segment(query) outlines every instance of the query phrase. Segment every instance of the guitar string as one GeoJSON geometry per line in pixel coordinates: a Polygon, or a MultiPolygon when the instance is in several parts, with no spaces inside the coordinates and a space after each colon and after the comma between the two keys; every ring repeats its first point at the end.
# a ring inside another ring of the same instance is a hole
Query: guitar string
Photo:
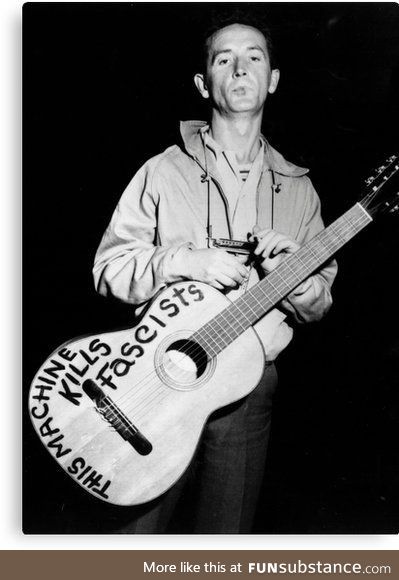
{"type": "MultiPolygon", "coordinates": [[[[216,317],[207,323],[200,331],[205,332],[211,340],[211,341],[215,342],[212,336],[206,327],[210,327],[210,332],[216,332],[218,336],[218,343],[221,339],[224,343],[224,339],[220,335],[217,328],[215,328],[215,325],[219,326],[219,328],[223,328],[221,324],[216,317]]],[[[221,315],[225,322],[227,322],[231,325],[232,320],[228,320],[229,314],[233,318],[240,324],[242,331],[244,328],[242,322],[236,317],[233,309],[230,307],[228,311],[227,307],[221,315]],[[225,315],[228,317],[226,321],[225,315]]],[[[251,314],[250,310],[257,318],[259,313],[256,313],[252,307],[250,301],[244,307],[248,308],[246,313],[243,309],[239,312],[240,317],[244,317],[251,323],[251,321],[247,318],[247,314],[251,314]]],[[[194,356],[196,350],[198,345],[194,344],[194,350],[188,348],[185,354],[187,356],[194,356]]],[[[269,278],[269,283],[274,289],[277,293],[281,293],[281,289],[274,286],[269,278]]],[[[263,311],[264,305],[259,303],[259,301],[253,292],[252,296],[258,303],[261,307],[261,314],[263,311]]],[[[339,230],[335,228],[335,234],[339,237],[341,237],[339,230]]],[[[297,275],[294,269],[290,273],[297,277],[297,275]]],[[[299,258],[305,268],[307,267],[303,262],[301,258],[299,258]]],[[[312,254],[314,254],[312,248],[309,248],[312,254]]],[[[280,273],[278,271],[277,275],[280,277],[280,273]]],[[[207,343],[208,350],[210,345],[207,343]]],[[[298,281],[302,281],[299,277],[298,281]]],[[[127,395],[123,395],[121,399],[127,395]]],[[[240,333],[242,332],[238,332],[237,337],[240,333]]],[[[152,378],[150,373],[149,378],[152,378]]],[[[145,380],[145,376],[144,378],[141,380],[145,380]]],[[[161,364],[158,368],[160,368],[161,364]]]]}
{"type": "MultiPolygon", "coordinates": [[[[153,403],[155,398],[151,398],[153,399],[149,403],[147,403],[145,398],[144,400],[144,405],[142,409],[136,410],[135,420],[136,419],[141,420],[143,416],[147,415],[146,414],[145,412],[144,415],[141,415],[141,411],[146,409],[144,408],[148,406],[148,404],[153,403]]],[[[158,401],[160,397],[161,398],[163,399],[170,391],[170,389],[167,389],[163,392],[159,392],[158,395],[158,401]]],[[[366,223],[370,223],[368,219],[366,223]]],[[[360,217],[359,221],[362,221],[360,217]]]]}
{"type": "MultiPolygon", "coordinates": [[[[230,325],[231,325],[232,320],[227,319],[231,314],[230,318],[234,318],[241,326],[241,330],[244,330],[245,326],[243,326],[242,322],[235,316],[234,309],[229,304],[229,310],[225,309],[221,314],[221,318],[230,325]]],[[[244,304],[246,311],[242,310],[238,312],[241,317],[245,317],[247,322],[252,324],[252,320],[247,317],[251,314],[251,310],[257,319],[259,315],[252,307],[250,303],[246,303],[248,304],[244,304]]],[[[216,331],[218,335],[218,343],[221,339],[224,343],[224,339],[220,335],[220,333],[215,325],[222,329],[222,326],[217,317],[213,318],[215,319],[208,321],[208,326],[210,326],[210,330],[214,332],[216,331]]],[[[188,349],[185,355],[194,357],[200,350],[197,344],[194,344],[195,349],[188,349]]],[[[260,314],[264,313],[264,304],[260,303],[255,293],[252,296],[258,303],[261,309],[260,314]]],[[[279,299],[281,296],[281,288],[275,286],[271,283],[272,286],[277,294],[279,299]]],[[[213,337],[209,333],[206,326],[199,330],[203,332],[205,331],[207,335],[208,333],[208,338],[210,338],[214,341],[213,337]]],[[[126,394],[117,400],[122,402],[122,399],[128,397],[130,394],[126,394]]],[[[307,265],[303,263],[301,258],[300,260],[305,268],[310,271],[307,265]]],[[[291,271],[292,275],[297,276],[296,271],[291,271]]],[[[286,279],[281,286],[285,286],[287,284],[286,279]]],[[[153,372],[147,377],[152,379],[153,372]]],[[[237,336],[242,332],[238,331],[237,336]]],[[[145,381],[146,376],[141,380],[145,381]]],[[[208,349],[209,351],[209,343],[207,343],[208,349]]],[[[277,276],[281,277],[280,272],[277,276]]],[[[269,284],[270,284],[270,279],[268,280],[269,284]]],[[[262,294],[262,300],[264,297],[262,294]]],[[[231,336],[227,338],[231,339],[231,336]]],[[[228,340],[227,344],[230,342],[228,340]]],[[[261,292],[264,294],[264,291],[261,292]]],[[[137,388],[135,391],[137,392],[137,388]]]]}
{"type": "MultiPolygon", "coordinates": [[[[213,347],[209,348],[214,339],[211,333],[216,333],[218,336],[218,340],[224,343],[226,347],[229,342],[223,338],[220,331],[223,331],[222,322],[216,317],[215,317],[201,328],[200,332],[209,338],[207,343],[208,349],[213,351],[213,347]],[[210,333],[208,330],[207,325],[209,327],[210,333]]],[[[231,326],[233,319],[241,326],[241,330],[245,331],[245,324],[236,315],[233,309],[228,312],[224,311],[222,312],[221,317],[225,323],[231,326]]],[[[200,345],[194,343],[194,347],[187,350],[185,354],[190,357],[196,362],[197,356],[202,355],[202,350],[200,345]]],[[[248,306],[248,312],[242,311],[239,313],[249,324],[250,320],[247,316],[250,312],[255,313],[249,304],[248,306]]],[[[153,371],[148,378],[152,378],[154,374],[153,371]]],[[[158,365],[158,370],[163,365],[158,365]]],[[[117,400],[121,403],[121,398],[117,400]]],[[[184,357],[184,353],[181,359],[181,361],[184,357]]],[[[169,365],[170,368],[173,365],[169,365]]]]}
{"type": "MultiPolygon", "coordinates": [[[[196,349],[192,349],[194,350],[190,353],[192,357],[195,361],[195,354],[196,356],[195,350],[198,350],[196,349]]],[[[155,375],[154,371],[147,377],[151,380],[155,375]]],[[[222,313],[222,317],[224,317],[224,313],[222,313]]],[[[144,380],[143,382],[143,386],[147,386],[144,384],[144,380]]],[[[296,275],[295,271],[294,274],[295,275],[296,275]]],[[[286,283],[285,281],[284,286],[286,283]]],[[[245,312],[244,315],[245,317],[245,312]]],[[[313,254],[313,251],[312,252],[313,254]]],[[[256,296],[255,297],[256,299],[256,296]]],[[[220,327],[220,324],[219,325],[220,327]]]]}
{"type": "MultiPolygon", "coordinates": [[[[162,382],[157,381],[157,384],[153,385],[155,386],[155,391],[154,389],[150,395],[147,391],[145,399],[141,399],[141,402],[144,402],[145,406],[144,409],[152,400],[153,402],[153,393],[157,391],[158,390],[160,386],[164,388],[160,389],[163,391],[169,392],[169,388],[165,386],[162,382]],[[152,397],[152,399],[149,398],[152,397]]],[[[141,410],[139,406],[138,405],[135,409],[135,417],[136,417],[140,416],[141,410]]],[[[333,244],[334,240],[327,242],[326,246],[330,251],[330,247],[333,246],[333,247],[337,244],[333,244]]],[[[156,375],[156,371],[152,371],[148,377],[150,380],[156,375]]],[[[195,352],[196,348],[194,348],[191,354],[191,356],[195,361],[195,356],[196,356],[195,352]]],[[[275,287],[272,283],[272,285],[275,289],[277,292],[281,292],[281,288],[275,287]]],[[[323,258],[325,253],[329,254],[330,252],[331,251],[326,252],[326,249],[323,249],[324,254],[322,254],[323,258]]],[[[295,271],[291,271],[292,274],[298,279],[297,275],[295,271]]],[[[307,249],[313,254],[314,254],[313,249],[311,246],[310,248],[307,249]]],[[[283,286],[283,287],[287,285],[287,281],[285,280],[281,286],[283,286]]],[[[184,376],[187,372],[185,371],[181,371],[181,376],[184,376]]],[[[336,233],[341,237],[338,229],[333,233],[336,233]]],[[[218,314],[221,314],[223,318],[224,316],[224,311],[221,311],[223,312],[218,314]]],[[[362,221],[362,216],[356,221],[362,221]]],[[[356,223],[352,221],[353,226],[357,225],[356,223]]],[[[143,384],[142,386],[147,386],[143,384]]],[[[280,276],[280,273],[277,274],[280,276]]],[[[263,290],[262,288],[262,292],[263,294],[263,290]]],[[[256,295],[255,298],[257,300],[256,295]]],[[[244,312],[244,316],[246,316],[245,314],[244,312]]],[[[218,322],[217,323],[221,326],[218,322]]],[[[178,371],[180,370],[179,368],[178,371]]],[[[161,394],[162,396],[162,391],[161,394]]]]}
{"type": "Polygon", "coordinates": [[[135,418],[135,422],[142,420],[147,413],[146,410],[149,406],[153,407],[154,402],[157,401],[158,408],[160,403],[171,391],[167,387],[161,391],[156,392],[157,388],[152,394],[151,397],[144,397],[144,403],[138,413],[136,409],[135,418]],[[155,392],[155,397],[154,395],[155,392]]]}
{"type": "MultiPolygon", "coordinates": [[[[151,400],[147,395],[144,400],[144,406],[147,407],[148,407],[149,404],[154,401],[154,397],[155,396],[151,395],[151,400]]],[[[136,409],[136,418],[138,415],[139,414],[137,414],[139,410],[140,409],[136,409]]],[[[166,390],[164,389],[163,389],[164,391],[166,390]]],[[[139,415],[140,417],[141,415],[141,414],[139,415]]],[[[163,397],[162,393],[161,394],[163,397]]],[[[159,397],[158,398],[159,400],[159,397]]],[[[140,410],[141,412],[141,409],[140,410]]]]}
{"type": "MultiPolygon", "coordinates": [[[[198,344],[194,343],[194,348],[188,349],[185,355],[192,358],[195,363],[197,354],[202,356],[201,347],[198,347],[198,344]]],[[[147,384],[143,382],[135,392],[130,396],[129,404],[130,404],[136,399],[140,399],[141,390],[149,385],[147,380],[147,384]]],[[[162,367],[165,369],[166,373],[173,367],[184,359],[184,355],[175,363],[171,362],[171,364],[167,365],[158,365],[155,369],[162,367]]],[[[213,325],[213,330],[219,331],[214,325],[215,323],[221,330],[222,328],[221,324],[215,317],[212,321],[213,325]]],[[[242,331],[246,330],[245,326],[243,326],[242,321],[236,318],[233,312],[231,313],[240,326],[242,331]]],[[[187,375],[187,371],[181,369],[181,378],[184,374],[187,375]]],[[[150,380],[154,377],[154,372],[147,376],[150,380]]],[[[169,388],[161,382],[160,384],[164,386],[166,391],[169,392],[169,388]]],[[[146,393],[149,395],[148,400],[152,393],[146,389],[146,393]]],[[[155,392],[159,385],[155,383],[155,392]]],[[[123,397],[118,400],[118,404],[119,403],[123,397]]],[[[224,339],[221,340],[225,343],[224,339]]],[[[224,345],[227,346],[228,342],[224,345]]],[[[123,402],[126,404],[127,401],[123,402]]],[[[230,325],[230,320],[229,323],[230,325]]],[[[211,355],[214,356],[216,355],[211,355]]]]}
{"type": "MultiPolygon", "coordinates": [[[[379,190],[392,176],[397,170],[399,166],[395,166],[394,170],[387,177],[383,175],[388,172],[388,168],[395,162],[396,158],[395,155],[389,159],[389,165],[385,167],[381,174],[376,176],[372,182],[368,185],[372,189],[369,194],[364,197],[363,203],[366,199],[370,200],[377,195],[379,190]],[[379,186],[373,185],[380,178],[381,182],[379,186]]],[[[244,328],[240,320],[235,317],[233,308],[227,311],[227,307],[225,310],[227,318],[230,313],[234,317],[244,331],[244,328]]],[[[196,350],[197,344],[192,352],[187,351],[185,356],[191,356],[195,360],[194,354],[196,350]]],[[[248,301],[247,306],[258,319],[257,313],[253,309],[251,305],[250,301],[248,301]]],[[[214,340],[211,334],[210,335],[207,329],[205,325],[201,330],[207,334],[208,334],[208,338],[214,340]]],[[[210,327],[211,332],[217,331],[217,327],[216,329],[210,320],[207,325],[210,327]]],[[[269,280],[269,283],[278,295],[281,290],[276,288],[271,280],[269,280]]],[[[222,327],[216,316],[212,321],[222,329],[222,327]]],[[[247,315],[242,309],[240,313],[239,311],[240,316],[244,316],[248,320],[247,315]]],[[[219,344],[221,340],[225,342],[223,338],[222,339],[219,332],[217,337],[219,344]]],[[[336,234],[341,238],[339,230],[336,230],[336,234]]],[[[313,255],[314,253],[312,247],[308,248],[313,255]]],[[[296,277],[295,269],[290,272],[296,277]]],[[[147,377],[151,380],[154,372],[147,377]]],[[[253,298],[259,303],[254,293],[253,298]]],[[[229,322],[231,327],[231,321],[224,319],[225,322],[229,322]]],[[[299,256],[298,255],[299,260],[306,267],[299,256]]],[[[278,271],[276,276],[280,277],[280,273],[278,271]]],[[[264,305],[260,304],[262,311],[264,305]]],[[[135,393],[138,393],[138,389],[135,389],[135,393]]],[[[297,277],[300,282],[302,280],[298,277],[297,277]]],[[[222,314],[223,319],[225,314],[222,314]]],[[[206,346],[209,347],[209,342],[206,346]]],[[[241,335],[241,332],[237,333],[241,335]]],[[[231,336],[227,338],[231,339],[231,336]]],[[[226,343],[229,344],[229,341],[226,343]]]]}
{"type": "MultiPolygon", "coordinates": [[[[381,182],[379,186],[373,186],[373,190],[361,201],[367,205],[377,195],[382,186],[395,174],[399,167],[396,165],[394,169],[388,177],[385,177],[382,175],[377,176],[377,179],[381,179],[381,182]]],[[[336,228],[334,233],[346,243],[347,239],[341,236],[340,230],[336,228]]],[[[388,168],[395,162],[396,158],[394,157],[390,162],[387,168],[383,169],[385,174],[388,168]]],[[[227,314],[232,314],[233,316],[239,323],[242,327],[242,323],[235,317],[233,309],[227,314]]],[[[221,325],[218,321],[216,317],[212,320],[222,329],[221,325]]],[[[253,313],[256,314],[252,308],[250,302],[248,302],[248,306],[253,313]]],[[[299,261],[306,267],[306,265],[302,262],[302,258],[298,256],[299,261]]],[[[276,275],[280,278],[281,276],[280,272],[276,271],[276,275]]],[[[309,249],[312,254],[314,254],[313,248],[311,246],[309,249]]],[[[274,289],[277,290],[272,283],[269,279],[269,282],[274,289]]],[[[295,270],[290,271],[296,276],[295,270]]],[[[182,370],[182,374],[187,372],[182,370]]],[[[191,353],[187,352],[187,356],[191,353]]],[[[284,279],[283,283],[287,282],[284,279]]],[[[245,316],[246,317],[245,313],[241,313],[245,316]]],[[[195,354],[192,354],[193,359],[195,354]]],[[[213,328],[212,328],[212,330],[218,330],[213,328]]],[[[256,299],[255,295],[252,296],[256,299]]],[[[218,338],[220,342],[220,337],[218,337],[218,338]]]]}
{"type": "MultiPolygon", "coordinates": [[[[384,181],[382,181],[382,182],[378,188],[374,186],[372,191],[367,195],[365,197],[362,201],[365,202],[365,199],[370,200],[376,196],[380,188],[384,185],[384,181]]],[[[161,385],[160,385],[158,380],[155,386],[155,390],[153,389],[152,393],[155,393],[155,398],[156,396],[159,400],[159,394],[157,397],[156,393],[157,389],[158,391],[160,386],[162,385],[166,388],[163,389],[164,392],[165,393],[161,394],[162,398],[168,394],[169,390],[161,381],[161,385]]],[[[224,316],[225,311],[227,316],[230,314],[233,315],[233,318],[236,318],[236,322],[238,322],[242,327],[242,323],[235,317],[233,309],[229,310],[228,312],[226,307],[223,312],[219,313],[223,319],[225,317],[224,316]]],[[[222,328],[221,324],[218,322],[217,317],[214,317],[213,321],[208,321],[210,324],[212,332],[213,331],[218,330],[212,327],[212,322],[216,323],[220,328],[222,328]]],[[[144,409],[153,401],[154,397],[150,398],[148,396],[144,398],[145,406],[142,408],[144,409]]],[[[191,353],[190,354],[188,350],[186,354],[188,356],[190,356],[195,360],[195,355],[194,354],[197,349],[195,347],[191,353]]],[[[391,178],[393,174],[397,171],[398,167],[399,166],[396,166],[394,171],[387,177],[389,178],[385,178],[385,184],[387,180],[391,178]]],[[[257,319],[259,317],[258,316],[254,310],[252,308],[250,302],[248,302],[248,306],[252,313],[256,315],[257,319]]],[[[154,371],[148,375],[148,379],[150,380],[155,376],[155,372],[154,371]]],[[[299,279],[294,269],[290,271],[289,274],[293,274],[299,281],[299,279]]],[[[269,282],[273,289],[278,292],[277,288],[273,285],[273,284],[269,279],[269,282]]],[[[253,297],[261,306],[263,309],[263,306],[257,299],[255,295],[253,293],[253,297]]],[[[342,238],[338,229],[337,228],[335,232],[338,236],[338,237],[342,238]]],[[[306,269],[307,269],[305,264],[302,261],[302,258],[298,256],[299,260],[303,265],[306,269]]],[[[238,313],[246,318],[247,318],[246,314],[242,311],[238,313]]],[[[187,371],[181,370],[182,376],[187,375],[187,371]]],[[[313,247],[309,247],[310,253],[314,255],[313,247]]],[[[280,278],[281,278],[281,274],[276,269],[276,275],[280,278]]],[[[283,280],[283,286],[287,284],[286,280],[283,280]]],[[[262,287],[258,289],[263,291],[261,292],[264,293],[262,287]]],[[[218,336],[218,340],[220,343],[220,336],[218,336]]],[[[391,164],[396,160],[394,158],[391,164]]],[[[344,243],[347,241],[344,237],[344,243]]],[[[230,327],[231,325],[231,321],[229,321],[230,327]]],[[[212,339],[213,340],[214,340],[211,335],[209,335],[212,339]]],[[[207,330],[206,329],[206,333],[209,334],[207,330]]],[[[242,333],[240,332],[239,331],[238,335],[242,333]]],[[[380,176],[376,176],[380,178],[382,177],[380,176]]],[[[204,327],[200,330],[200,331],[204,329],[204,327]]],[[[137,389],[135,389],[135,392],[137,392],[137,389]]],[[[164,368],[166,368],[167,369],[168,368],[164,366],[164,368]]],[[[231,336],[228,338],[231,339],[231,336]]],[[[222,338],[223,342],[225,341],[222,338]]],[[[384,169],[385,173],[386,169],[384,169]]],[[[202,357],[202,353],[201,351],[201,355],[202,357]]],[[[140,386],[139,389],[141,390],[140,386]]],[[[145,386],[144,383],[143,386],[145,386]]],[[[194,346],[196,347],[197,345],[194,346]]],[[[211,355],[214,356],[216,355],[211,355]]]]}

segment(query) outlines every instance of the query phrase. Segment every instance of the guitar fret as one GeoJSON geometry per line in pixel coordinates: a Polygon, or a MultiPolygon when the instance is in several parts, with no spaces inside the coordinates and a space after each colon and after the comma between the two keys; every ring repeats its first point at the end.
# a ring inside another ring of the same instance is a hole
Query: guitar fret
{"type": "Polygon", "coordinates": [[[227,311],[223,311],[223,312],[213,319],[219,325],[222,334],[227,335],[227,343],[230,344],[230,338],[236,338],[240,333],[233,324],[229,321],[228,316],[229,313],[227,311]],[[225,324],[220,323],[218,318],[222,318],[225,324]],[[230,335],[229,333],[230,330],[230,335]]]}
{"type": "MultiPolygon", "coordinates": [[[[244,330],[248,327],[248,320],[244,312],[234,308],[234,304],[231,304],[226,310],[222,312],[219,316],[223,318],[225,323],[229,323],[229,319],[224,316],[224,313],[232,319],[232,324],[231,329],[234,333],[234,339],[244,330]],[[239,324],[239,327],[235,326],[239,324]],[[236,323],[236,325],[233,324],[236,323]]],[[[226,328],[224,326],[224,331],[226,328]]]]}
{"type": "MultiPolygon", "coordinates": [[[[275,276],[279,278],[281,283],[282,288],[283,288],[287,285],[289,285],[290,280],[287,276],[287,279],[285,280],[280,272],[276,271],[275,274],[275,276]]],[[[280,291],[280,292],[283,296],[284,294],[285,293],[280,291]]]]}
{"type": "Polygon", "coordinates": [[[220,330],[219,330],[213,325],[218,324],[215,318],[211,321],[211,322],[209,326],[211,331],[215,333],[216,339],[218,342],[222,342],[224,346],[227,346],[230,342],[223,336],[224,330],[219,323],[220,330]]]}
{"type": "MultiPolygon", "coordinates": [[[[298,255],[297,256],[298,262],[300,262],[302,269],[306,271],[304,272],[310,272],[309,264],[303,260],[302,256],[300,254],[298,255]]],[[[279,275],[281,278],[281,276],[276,270],[276,275],[279,275]]]]}
{"type": "MultiPolygon", "coordinates": [[[[247,307],[249,308],[252,313],[252,314],[256,316],[256,312],[252,307],[249,300],[248,301],[248,302],[246,306],[247,307]]],[[[254,297],[256,299],[252,293],[251,297],[254,297]]],[[[261,306],[259,302],[257,303],[261,306]]]]}
{"type": "Polygon", "coordinates": [[[253,295],[257,294],[261,294],[260,301],[263,307],[264,310],[269,304],[272,305],[273,303],[272,299],[270,295],[271,293],[267,292],[266,288],[264,287],[259,284],[253,288],[252,291],[253,295]]]}
{"type": "Polygon", "coordinates": [[[277,297],[278,296],[280,295],[277,289],[274,285],[272,281],[270,280],[268,281],[270,285],[276,293],[277,297]]]}
{"type": "Polygon", "coordinates": [[[240,318],[237,318],[234,312],[234,310],[238,310],[238,315],[243,314],[238,309],[230,308],[229,312],[231,313],[234,318],[240,325],[242,330],[244,330],[246,329],[245,326],[243,326],[240,320],[240,318]]]}

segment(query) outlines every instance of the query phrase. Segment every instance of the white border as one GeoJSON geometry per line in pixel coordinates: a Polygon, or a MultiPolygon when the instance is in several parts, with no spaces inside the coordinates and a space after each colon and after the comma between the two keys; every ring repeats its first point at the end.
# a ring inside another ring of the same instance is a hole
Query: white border
{"type": "MultiPolygon", "coordinates": [[[[362,549],[366,550],[399,549],[399,536],[233,536],[78,536],[24,536],[21,531],[21,409],[20,302],[21,277],[20,272],[20,239],[21,141],[20,137],[21,121],[21,28],[22,2],[15,0],[2,0],[0,7],[1,108],[1,151],[3,187],[1,193],[2,204],[1,245],[3,249],[0,270],[2,275],[1,290],[1,342],[0,349],[4,370],[1,375],[0,466],[0,550],[34,549],[127,549],[131,550],[150,549],[298,549],[362,549]]],[[[45,494],[45,481],[42,489],[45,494]]]]}

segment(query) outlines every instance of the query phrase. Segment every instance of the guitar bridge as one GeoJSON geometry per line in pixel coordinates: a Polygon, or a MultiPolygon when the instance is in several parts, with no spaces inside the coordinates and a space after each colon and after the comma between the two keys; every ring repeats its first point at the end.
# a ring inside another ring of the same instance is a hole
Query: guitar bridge
{"type": "Polygon", "coordinates": [[[96,409],[100,414],[115,430],[125,440],[130,443],[135,450],[141,455],[148,455],[152,450],[152,445],[139,430],[126,416],[119,408],[113,400],[103,392],[101,388],[91,379],[87,379],[82,386],[84,393],[96,404],[96,409]]]}

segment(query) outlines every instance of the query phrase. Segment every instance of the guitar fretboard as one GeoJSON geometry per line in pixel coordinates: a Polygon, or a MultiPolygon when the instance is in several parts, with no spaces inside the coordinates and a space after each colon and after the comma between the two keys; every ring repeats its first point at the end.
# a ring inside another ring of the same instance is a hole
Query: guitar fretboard
{"type": "Polygon", "coordinates": [[[342,216],[293,254],[287,257],[281,265],[227,307],[192,335],[193,340],[200,344],[210,357],[217,355],[240,335],[257,321],[328,260],[344,245],[373,220],[361,204],[357,203],[342,216]]]}

